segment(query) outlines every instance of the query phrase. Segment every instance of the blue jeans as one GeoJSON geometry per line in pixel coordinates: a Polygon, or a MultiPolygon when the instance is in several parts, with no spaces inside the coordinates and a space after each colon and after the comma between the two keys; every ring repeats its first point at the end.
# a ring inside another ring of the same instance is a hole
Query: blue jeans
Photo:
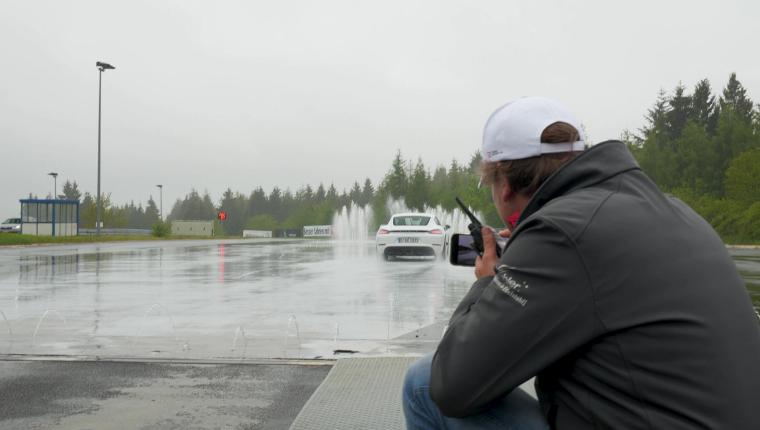
{"type": "Polygon", "coordinates": [[[431,366],[433,354],[430,353],[414,363],[407,371],[405,378],[403,390],[403,409],[408,430],[448,429],[453,430],[475,429],[544,430],[549,428],[536,400],[518,387],[491,408],[478,414],[463,418],[452,418],[442,415],[438,408],[431,398],[429,392],[431,366]]]}

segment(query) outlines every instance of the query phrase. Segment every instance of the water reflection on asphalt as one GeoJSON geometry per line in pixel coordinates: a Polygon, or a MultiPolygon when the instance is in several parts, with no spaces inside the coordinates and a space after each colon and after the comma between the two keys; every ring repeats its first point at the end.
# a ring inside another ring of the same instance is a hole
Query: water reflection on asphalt
{"type": "Polygon", "coordinates": [[[387,263],[376,258],[373,243],[314,241],[277,241],[171,242],[28,248],[0,251],[0,308],[9,324],[0,319],[0,333],[4,333],[0,350],[17,354],[65,354],[138,356],[149,355],[217,357],[303,357],[326,356],[336,349],[381,353],[389,352],[391,340],[432,324],[444,324],[472,281],[472,269],[453,267],[441,261],[412,261],[387,263]]]}
{"type": "MultiPolygon", "coordinates": [[[[356,351],[363,354],[416,354],[433,349],[447,320],[473,280],[472,270],[437,261],[384,262],[377,257],[371,242],[237,240],[233,241],[175,241],[0,249],[0,354],[54,354],[95,356],[218,358],[292,357],[307,358],[332,356],[335,350],[356,351]]],[[[731,250],[756,308],[760,308],[760,250],[731,250]]]]}
{"type": "Polygon", "coordinates": [[[760,249],[735,249],[730,251],[739,271],[745,281],[747,288],[756,310],[760,311],[760,249]]]}

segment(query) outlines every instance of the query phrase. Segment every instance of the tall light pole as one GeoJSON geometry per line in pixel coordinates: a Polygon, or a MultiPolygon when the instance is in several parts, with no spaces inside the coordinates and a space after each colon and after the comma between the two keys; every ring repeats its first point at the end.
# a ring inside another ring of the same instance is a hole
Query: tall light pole
{"type": "Polygon", "coordinates": [[[96,62],[96,66],[99,70],[99,89],[98,122],[98,153],[97,176],[97,187],[96,210],[96,233],[99,237],[100,233],[101,205],[102,205],[101,198],[101,103],[102,81],[102,72],[111,69],[115,69],[115,67],[107,63],[101,62],[96,62]]]}
{"type": "Polygon", "coordinates": [[[53,177],[54,181],[54,186],[53,199],[57,199],[57,177],[58,173],[54,172],[49,172],[48,175],[53,177]]]}
{"type": "Polygon", "coordinates": [[[163,185],[161,184],[159,184],[155,186],[158,187],[160,191],[160,220],[163,221],[162,210],[162,191],[163,185]]]}

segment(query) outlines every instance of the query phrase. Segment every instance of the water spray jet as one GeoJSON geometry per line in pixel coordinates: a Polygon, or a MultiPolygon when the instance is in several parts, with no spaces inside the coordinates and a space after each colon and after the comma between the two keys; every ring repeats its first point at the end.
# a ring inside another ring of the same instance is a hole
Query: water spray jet
{"type": "Polygon", "coordinates": [[[61,313],[54,309],[49,309],[44,311],[37,324],[32,338],[33,344],[36,344],[36,337],[41,325],[43,321],[51,312],[56,314],[63,320],[64,326],[68,326],[65,317],[61,313]]]}

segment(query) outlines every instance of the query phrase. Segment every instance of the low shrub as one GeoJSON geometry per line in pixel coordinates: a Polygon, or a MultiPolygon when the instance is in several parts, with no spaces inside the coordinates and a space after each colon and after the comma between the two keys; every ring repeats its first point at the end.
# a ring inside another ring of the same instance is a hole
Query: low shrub
{"type": "Polygon", "coordinates": [[[152,235],[155,237],[167,237],[171,235],[171,224],[168,222],[159,221],[152,225],[152,235]]]}

